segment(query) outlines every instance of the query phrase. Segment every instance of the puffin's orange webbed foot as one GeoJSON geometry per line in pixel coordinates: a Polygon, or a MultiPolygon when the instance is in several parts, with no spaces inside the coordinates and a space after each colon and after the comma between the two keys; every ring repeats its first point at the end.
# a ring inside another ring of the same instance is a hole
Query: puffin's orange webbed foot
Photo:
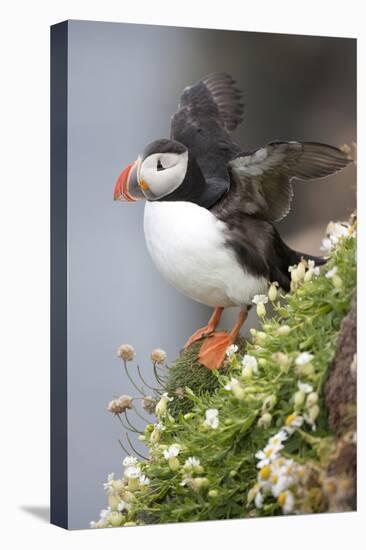
{"type": "Polygon", "coordinates": [[[198,359],[201,364],[210,370],[219,369],[225,358],[227,349],[233,342],[233,337],[229,334],[225,332],[219,332],[213,334],[204,341],[199,352],[198,359]]]}
{"type": "Polygon", "coordinates": [[[225,332],[214,333],[205,340],[202,345],[199,353],[198,360],[202,365],[211,370],[220,368],[225,358],[227,348],[236,341],[240,331],[240,329],[247,318],[248,312],[247,310],[242,310],[239,315],[237,320],[233,328],[229,334],[225,332]]]}
{"type": "Polygon", "coordinates": [[[186,349],[195,342],[205,336],[207,336],[214,332],[220,320],[224,308],[219,307],[214,310],[214,312],[207,325],[197,330],[187,341],[184,346],[184,349],[186,349]]]}

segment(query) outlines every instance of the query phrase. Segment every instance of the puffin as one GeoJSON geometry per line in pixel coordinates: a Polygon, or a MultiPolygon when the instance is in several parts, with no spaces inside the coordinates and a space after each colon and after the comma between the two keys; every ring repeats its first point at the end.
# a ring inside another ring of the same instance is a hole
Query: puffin
{"type": "Polygon", "coordinates": [[[291,249],[282,239],[274,223],[280,221],[289,213],[293,194],[293,180],[307,181],[320,179],[331,175],[347,166],[351,160],[338,148],[319,142],[276,141],[244,153],[231,134],[243,120],[244,105],[241,92],[232,77],[226,73],[213,73],[183,90],[176,113],[171,118],[170,137],[155,140],[144,148],[136,160],[127,166],[118,177],[114,190],[114,200],[131,202],[145,199],[144,218],[144,232],[147,248],[156,267],[168,282],[191,299],[213,308],[213,313],[206,326],[198,329],[186,342],[185,349],[202,338],[202,343],[198,355],[198,362],[210,370],[219,368],[223,363],[229,346],[235,342],[255,296],[267,293],[268,285],[275,281],[286,293],[290,288],[289,267],[304,259],[314,261],[316,266],[325,263],[326,259],[291,249]],[[230,332],[216,331],[224,308],[240,307],[238,318],[230,332]]]}

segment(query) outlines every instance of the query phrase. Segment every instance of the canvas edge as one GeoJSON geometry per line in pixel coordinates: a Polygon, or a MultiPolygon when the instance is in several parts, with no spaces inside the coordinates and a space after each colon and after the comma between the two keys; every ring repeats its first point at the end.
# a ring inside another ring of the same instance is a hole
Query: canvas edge
{"type": "Polygon", "coordinates": [[[51,102],[51,187],[50,191],[51,201],[51,314],[51,354],[50,358],[51,370],[50,374],[51,384],[50,388],[51,398],[50,438],[51,444],[50,487],[50,523],[68,529],[68,474],[67,451],[67,268],[67,123],[68,21],[51,26],[50,36],[51,62],[50,72],[51,76],[50,88],[51,102]]]}

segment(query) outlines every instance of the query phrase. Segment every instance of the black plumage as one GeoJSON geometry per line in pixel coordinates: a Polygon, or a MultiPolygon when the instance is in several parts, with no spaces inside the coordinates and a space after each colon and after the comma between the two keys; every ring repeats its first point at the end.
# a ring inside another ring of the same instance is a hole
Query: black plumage
{"type": "Polygon", "coordinates": [[[230,76],[223,73],[216,73],[185,89],[182,95],[178,109],[171,121],[171,139],[187,147],[189,160],[186,176],[181,186],[163,200],[187,200],[208,208],[215,216],[227,225],[226,245],[233,249],[241,265],[252,274],[265,276],[268,280],[277,281],[285,290],[289,290],[290,278],[288,267],[299,262],[302,257],[314,260],[317,265],[325,263],[325,259],[292,250],[284,243],[273,223],[280,220],[289,213],[293,194],[292,182],[294,178],[304,180],[321,178],[332,174],[346,166],[350,161],[342,151],[329,145],[314,142],[277,141],[245,154],[233,140],[229,132],[235,129],[242,120],[244,107],[241,93],[230,76]]]}

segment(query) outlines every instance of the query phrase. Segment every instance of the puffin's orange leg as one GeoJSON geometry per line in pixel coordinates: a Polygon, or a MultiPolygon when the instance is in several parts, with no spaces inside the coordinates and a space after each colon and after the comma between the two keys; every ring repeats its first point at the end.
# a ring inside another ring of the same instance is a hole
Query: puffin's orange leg
{"type": "Polygon", "coordinates": [[[224,309],[223,307],[218,307],[214,310],[213,314],[209,320],[208,324],[206,326],[199,329],[188,339],[184,347],[184,349],[188,348],[190,345],[204,336],[210,334],[215,331],[216,328],[219,323],[222,313],[224,309]]]}
{"type": "Polygon", "coordinates": [[[221,332],[213,334],[203,342],[198,356],[199,362],[207,368],[211,370],[219,368],[225,359],[226,351],[229,346],[234,343],[240,331],[240,330],[248,315],[247,311],[242,310],[239,315],[237,320],[233,328],[230,333],[221,332]]]}

